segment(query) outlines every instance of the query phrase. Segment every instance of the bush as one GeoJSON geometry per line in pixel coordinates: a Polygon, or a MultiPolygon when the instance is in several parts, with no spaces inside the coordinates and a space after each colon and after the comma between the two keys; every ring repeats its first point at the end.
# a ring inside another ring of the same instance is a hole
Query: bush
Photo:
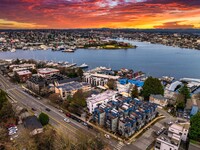
{"type": "Polygon", "coordinates": [[[42,112],[39,116],[39,120],[43,126],[47,125],[49,122],[49,116],[47,114],[43,113],[42,112]]]}

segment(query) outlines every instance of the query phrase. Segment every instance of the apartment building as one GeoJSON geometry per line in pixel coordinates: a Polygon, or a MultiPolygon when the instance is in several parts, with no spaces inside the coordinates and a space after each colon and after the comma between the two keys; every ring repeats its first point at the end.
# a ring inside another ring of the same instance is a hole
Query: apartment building
{"type": "Polygon", "coordinates": [[[155,146],[155,150],[178,150],[180,146],[181,141],[184,141],[184,143],[187,139],[188,134],[189,130],[190,124],[189,122],[186,122],[182,123],[175,123],[169,126],[168,130],[161,134],[156,140],[155,146]]]}
{"type": "Polygon", "coordinates": [[[83,92],[87,92],[91,90],[91,86],[87,83],[83,82],[72,81],[70,82],[65,83],[58,85],[60,86],[55,86],[55,93],[59,94],[62,99],[66,99],[68,95],[69,95],[73,96],[75,92],[76,93],[80,88],[83,92]]]}
{"type": "Polygon", "coordinates": [[[89,110],[89,111],[91,115],[94,111],[94,110],[97,106],[98,105],[103,104],[107,104],[107,102],[112,100],[115,99],[115,95],[118,93],[116,91],[108,90],[102,93],[97,95],[93,95],[86,100],[87,102],[87,106],[89,110]]]}
{"type": "Polygon", "coordinates": [[[119,78],[119,76],[107,75],[108,74],[93,73],[86,72],[85,74],[84,72],[83,81],[88,83],[92,85],[93,86],[97,86],[101,85],[99,86],[105,86],[103,85],[107,84],[108,80],[112,79],[113,80],[117,81],[119,78]]]}
{"type": "Polygon", "coordinates": [[[93,120],[99,125],[104,127],[109,131],[111,131],[119,134],[124,137],[129,137],[139,130],[149,122],[156,117],[157,112],[156,109],[157,105],[152,103],[141,101],[137,99],[133,99],[121,96],[122,95],[116,95],[115,98],[105,103],[98,105],[97,106],[94,110],[93,115],[93,120]]]}

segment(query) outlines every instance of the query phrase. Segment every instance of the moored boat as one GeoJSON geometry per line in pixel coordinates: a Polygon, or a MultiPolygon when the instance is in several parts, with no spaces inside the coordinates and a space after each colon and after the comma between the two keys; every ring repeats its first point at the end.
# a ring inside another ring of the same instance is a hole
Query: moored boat
{"type": "Polygon", "coordinates": [[[85,63],[84,63],[80,65],[79,68],[88,68],[88,65],[85,63]]]}

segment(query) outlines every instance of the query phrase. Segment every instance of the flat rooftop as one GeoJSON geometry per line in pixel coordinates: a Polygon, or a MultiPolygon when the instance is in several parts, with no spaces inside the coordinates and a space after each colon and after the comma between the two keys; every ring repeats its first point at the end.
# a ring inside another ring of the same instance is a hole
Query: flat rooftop
{"type": "Polygon", "coordinates": [[[179,135],[172,135],[171,139],[166,133],[168,132],[165,132],[161,134],[157,139],[158,140],[163,141],[170,144],[177,146],[180,144],[181,138],[179,135]]]}
{"type": "Polygon", "coordinates": [[[55,72],[59,72],[59,70],[58,69],[50,68],[40,68],[42,69],[38,69],[38,73],[43,74],[47,74],[55,72]]]}
{"type": "Polygon", "coordinates": [[[18,76],[19,75],[23,75],[32,74],[29,70],[24,70],[22,71],[17,71],[18,76]]]}
{"type": "Polygon", "coordinates": [[[103,101],[107,99],[110,99],[114,96],[116,96],[114,95],[118,92],[116,91],[108,90],[100,94],[96,95],[92,95],[91,97],[87,98],[87,102],[95,103],[103,101]]]}

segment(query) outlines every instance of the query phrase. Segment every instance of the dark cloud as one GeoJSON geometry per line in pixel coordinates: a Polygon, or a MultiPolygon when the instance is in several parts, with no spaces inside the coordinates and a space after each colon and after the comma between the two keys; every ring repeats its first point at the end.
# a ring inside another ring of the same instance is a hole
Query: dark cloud
{"type": "Polygon", "coordinates": [[[177,22],[179,21],[175,22],[169,22],[163,23],[163,24],[158,26],[154,26],[155,28],[164,29],[189,29],[194,28],[194,25],[182,24],[179,23],[183,23],[181,21],[177,22]]]}

